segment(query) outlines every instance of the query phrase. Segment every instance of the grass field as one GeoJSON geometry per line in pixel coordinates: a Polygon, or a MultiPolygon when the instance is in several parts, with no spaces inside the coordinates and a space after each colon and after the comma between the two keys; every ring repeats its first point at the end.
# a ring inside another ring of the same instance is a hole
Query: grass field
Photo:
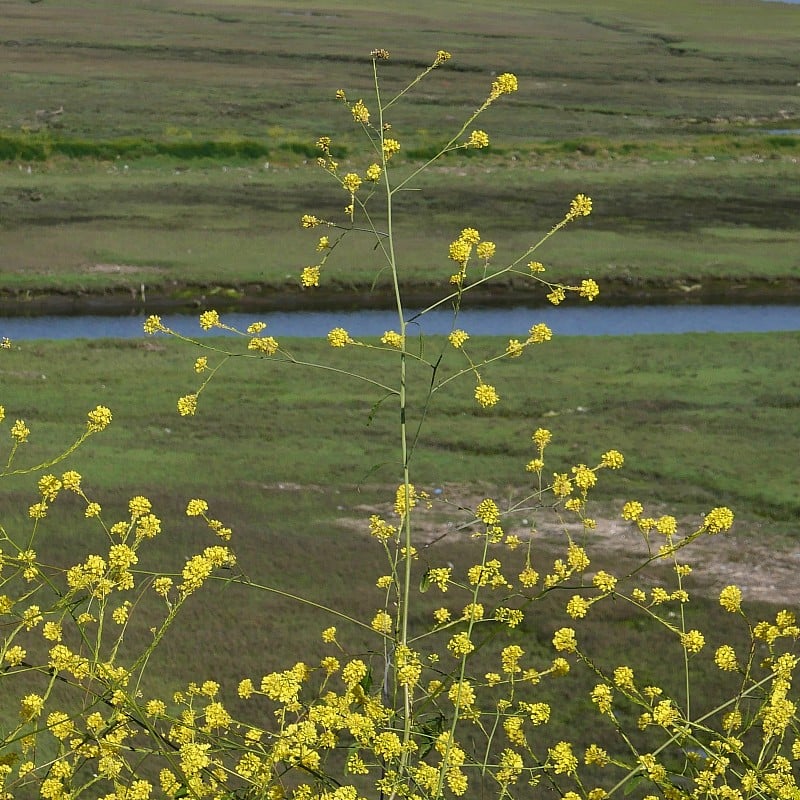
{"type": "MultiPolygon", "coordinates": [[[[179,572],[184,559],[210,542],[203,524],[184,515],[187,499],[203,495],[213,515],[232,527],[241,572],[254,583],[287,591],[368,619],[380,601],[372,580],[383,572],[381,550],[365,535],[368,514],[389,512],[396,482],[396,417],[389,400],[367,419],[381,393],[345,377],[272,361],[233,359],[202,396],[198,416],[182,419],[174,409],[177,396],[195,390],[194,348],[160,337],[135,341],[24,342],[3,353],[0,370],[7,421],[24,417],[33,432],[17,459],[19,468],[64,449],[82,431],[85,411],[103,402],[115,413],[113,425],[52,471],[79,469],[87,495],[101,503],[106,521],[124,517],[130,496],[145,494],[164,523],[164,532],[145,549],[138,568],[179,572]]],[[[674,512],[688,530],[712,506],[726,503],[737,511],[734,544],[742,560],[758,545],[780,564],[784,552],[794,547],[798,514],[796,460],[800,379],[787,365],[800,343],[798,334],[559,338],[519,360],[498,364],[486,371],[504,400],[492,413],[475,410],[470,379],[451,386],[446,398],[436,395],[412,465],[415,483],[455,504],[493,495],[504,509],[524,494],[531,481],[523,466],[532,455],[531,430],[544,425],[554,432],[547,468],[559,472],[578,462],[594,463],[608,447],[619,447],[628,457],[622,472],[602,474],[591,511],[598,518],[605,546],[592,546],[593,567],[621,573],[635,564],[638,550],[615,544],[607,532],[623,501],[639,497],[654,514],[674,512]]],[[[362,630],[276,594],[228,583],[222,578],[189,603],[181,623],[158,650],[144,693],[178,690],[187,680],[220,679],[230,708],[242,710],[233,690],[239,680],[324,654],[318,631],[335,621],[353,651],[373,646],[362,630]]],[[[611,605],[575,623],[582,642],[597,654],[598,663],[616,665],[621,653],[637,653],[637,676],[679,692],[676,675],[664,674],[664,648],[673,645],[622,605],[611,605]]],[[[107,543],[76,501],[60,496],[39,528],[37,549],[46,564],[73,564],[107,543]]],[[[576,733],[593,676],[577,675],[536,691],[559,710],[545,735],[616,747],[612,730],[576,733]]],[[[377,380],[390,381],[391,367],[366,350],[333,351],[323,342],[296,340],[282,343],[296,358],[363,370],[377,380]]],[[[531,660],[546,659],[553,630],[566,623],[561,594],[556,594],[516,631],[502,634],[521,644],[531,660]]],[[[37,497],[34,475],[5,478],[0,507],[5,532],[20,541],[31,528],[25,510],[37,497]]],[[[704,626],[726,577],[719,560],[692,576],[688,624],[704,626]]],[[[533,563],[545,567],[563,548],[546,510],[527,509],[508,517],[509,530],[538,526],[533,563]]],[[[450,561],[461,571],[475,559],[470,537],[450,537],[421,548],[417,579],[426,565],[450,561]]],[[[709,708],[723,686],[711,656],[695,659],[697,708],[709,708]]],[[[469,515],[438,505],[421,519],[420,530],[433,539],[469,515]]],[[[127,633],[122,655],[143,640],[160,612],[143,603],[127,633]]],[[[728,615],[708,633],[710,654],[718,641],[739,642],[736,615],[728,615]]],[[[423,625],[442,598],[423,594],[413,625],[423,625]]],[[[484,339],[473,342],[474,357],[505,347],[505,340],[484,339]]],[[[770,605],[747,599],[747,610],[755,616],[775,614],[770,605]]],[[[420,388],[430,379],[423,369],[412,371],[412,384],[420,388]]],[[[466,600],[455,590],[446,602],[456,607],[466,600]]],[[[479,660],[472,667],[478,674],[492,666],[479,660]]],[[[206,344],[230,345],[230,340],[206,340],[206,344]]]]}
{"type": "MultiPolygon", "coordinates": [[[[656,501],[694,507],[711,502],[728,503],[746,514],[790,521],[800,513],[792,442],[798,431],[795,410],[800,400],[800,378],[788,365],[798,342],[798,334],[561,337],[519,359],[488,367],[485,378],[496,385],[504,401],[493,413],[479,411],[472,400],[473,382],[468,376],[434,397],[414,465],[418,481],[428,486],[490,486],[505,492],[526,482],[524,467],[531,455],[530,431],[541,425],[554,428],[553,456],[562,470],[579,461],[592,463],[611,446],[630,454],[626,470],[606,475],[597,491],[599,500],[612,501],[657,491],[656,501]]],[[[272,494],[280,483],[309,485],[324,495],[334,490],[381,492],[397,476],[396,419],[388,399],[367,425],[371,408],[386,392],[346,377],[273,361],[232,359],[201,397],[199,416],[181,419],[174,408],[177,397],[195,390],[199,380],[192,370],[196,349],[159,337],[142,341],[24,342],[2,357],[2,377],[7,418],[25,417],[37,426],[25,459],[39,459],[67,444],[88,409],[101,402],[115,411],[115,426],[74,457],[77,469],[95,473],[92,482],[101,491],[155,490],[173,497],[206,489],[220,499],[231,495],[239,505],[243,486],[272,494]],[[317,379],[324,391],[308,392],[317,379]],[[182,469],[185,463],[197,464],[197,472],[182,469]]],[[[354,369],[391,384],[392,363],[373,350],[337,351],[315,340],[294,340],[284,344],[296,359],[354,369]]],[[[505,348],[505,340],[480,339],[471,350],[474,358],[505,348]]],[[[430,381],[429,369],[418,365],[411,374],[415,387],[423,388],[430,381]]],[[[457,367],[451,354],[441,375],[457,367]]],[[[428,343],[428,358],[440,345],[428,343]]],[[[414,421],[421,409],[410,410],[414,421]]]]}
{"type": "MultiPolygon", "coordinates": [[[[800,126],[795,37],[800,8],[754,1],[645,3],[632,0],[507,2],[434,0],[386,6],[373,0],[298,7],[269,0],[159,0],[123,7],[98,0],[10,1],[3,6],[0,196],[0,294],[12,310],[35,308],[38,297],[141,294],[199,306],[210,298],[298,298],[297,273],[314,258],[315,235],[297,226],[302,213],[338,214],[342,190],[312,166],[316,136],[330,133],[346,169],[365,168],[347,112],[332,102],[333,89],[369,96],[369,49],[389,48],[385,88],[399,87],[444,47],[455,55],[392,120],[403,143],[397,174],[414,170],[485,96],[494,73],[518,73],[522,89],[485,118],[494,145],[487,153],[444,159],[399,203],[397,232],[406,289],[439,294],[450,276],[446,245],[469,224],[498,243],[499,260],[513,257],[560,218],[576,192],[592,194],[595,212],[539,253],[555,279],[599,278],[607,295],[722,296],[728,300],[800,291],[799,138],[770,133],[800,126]]],[[[186,558],[211,542],[203,524],[184,514],[188,498],[207,498],[213,515],[232,527],[239,566],[193,599],[153,659],[143,696],[184,688],[187,681],[219,680],[227,707],[253,717],[234,695],[237,681],[324,655],[319,630],[335,622],[351,652],[375,649],[365,630],[256,584],[344,610],[367,622],[383,599],[373,582],[386,569],[379,549],[365,534],[370,513],[389,513],[398,479],[397,408],[376,386],[272,359],[234,358],[202,395],[197,417],[178,417],[175,399],[197,389],[194,347],[159,337],[131,341],[23,342],[0,352],[0,397],[7,420],[25,419],[33,430],[15,465],[24,468],[65,449],[83,429],[86,411],[101,402],[114,412],[113,426],[49,472],[77,469],[108,523],[126,516],[130,496],[149,496],[165,530],[143,553],[138,569],[179,573],[186,558]]],[[[530,491],[531,431],[543,425],[555,433],[545,471],[565,471],[614,447],[626,453],[626,469],[602,474],[591,511],[599,523],[591,569],[632,570],[641,555],[618,528],[621,503],[640,498],[652,514],[674,513],[687,531],[714,505],[730,505],[738,515],[732,538],[714,537],[690,578],[686,623],[707,629],[708,647],[693,661],[695,710],[708,710],[727,687],[712,659],[716,644],[746,642],[747,632],[735,615],[720,616],[715,597],[721,586],[742,578],[751,619],[774,617],[776,603],[796,605],[795,552],[800,505],[796,464],[800,378],[794,368],[800,334],[560,339],[482,371],[503,399],[490,413],[476,408],[471,376],[434,395],[412,460],[413,482],[444,500],[420,517],[415,583],[427,566],[451,562],[458,573],[474,563],[474,543],[451,527],[471,517],[461,506],[491,495],[509,509],[530,491]]],[[[604,668],[636,656],[637,678],[680,695],[680,647],[616,602],[579,621],[565,618],[563,592],[556,592],[507,637],[536,665],[552,659],[552,631],[569,623],[604,668]]],[[[56,570],[107,548],[107,539],[74,498],[60,496],[40,525],[35,548],[56,570]]],[[[555,716],[539,743],[595,741],[615,752],[614,732],[585,724],[593,676],[579,672],[536,689],[535,698],[552,702],[555,716]]],[[[356,293],[382,303],[384,286],[370,241],[361,241],[331,263],[322,303],[356,293]]],[[[394,364],[365,349],[332,350],[322,341],[286,340],[268,328],[297,360],[356,370],[391,385],[394,364]]],[[[544,572],[564,550],[563,524],[545,509],[522,506],[503,522],[533,541],[534,563],[544,572]]],[[[0,522],[13,541],[27,542],[38,474],[4,477],[0,522]]],[[[123,664],[138,649],[162,613],[152,592],[136,609],[118,657],[123,664]]],[[[410,627],[423,631],[442,596],[422,594],[410,627]]],[[[507,341],[487,338],[469,342],[475,360],[504,349],[507,341]]],[[[413,364],[409,380],[416,391],[430,384],[430,369],[413,364]]],[[[23,694],[48,676],[21,674],[23,694]]],[[[445,602],[459,609],[468,598],[454,589],[445,602]]],[[[424,351],[433,361],[444,342],[432,338],[424,351]]],[[[497,296],[526,293],[520,285],[504,284],[497,296]]],[[[420,423],[424,409],[410,405],[409,422],[420,423]]],[[[497,666],[477,659],[475,674],[497,666]]],[[[519,553],[503,557],[512,573],[519,553]]]]}
{"type": "MultiPolygon", "coordinates": [[[[550,244],[541,256],[566,280],[593,274],[615,295],[654,290],[681,299],[687,284],[707,294],[736,296],[755,287],[774,294],[798,291],[799,137],[770,135],[769,130],[799,127],[794,28],[799,10],[791,5],[738,0],[721,9],[698,2],[642,3],[620,0],[585,5],[577,2],[476,2],[465,16],[448,0],[384,10],[379,3],[334,2],[297,11],[275,2],[183,2],[119,9],[97,2],[50,2],[45,6],[19,1],[4,7],[4,41],[0,48],[5,87],[0,123],[0,294],[30,301],[43,293],[116,291],[123,296],[145,284],[151,295],[192,302],[216,285],[237,288],[255,296],[296,289],[299,270],[314,259],[314,237],[297,225],[301,213],[339,214],[342,190],[312,165],[316,137],[331,134],[347,169],[363,170],[366,164],[350,115],[331,98],[336,87],[367,99],[370,85],[369,49],[385,45],[393,54],[383,77],[387,93],[412,77],[443,47],[454,56],[399,107],[392,123],[403,144],[397,174],[415,169],[484,98],[493,74],[510,69],[520,76],[520,91],[492,108],[482,123],[492,136],[492,152],[449,158],[422,179],[398,217],[406,282],[425,289],[447,277],[446,245],[464,225],[476,225],[497,241],[503,255],[513,255],[560,218],[573,194],[586,191],[596,203],[589,223],[550,244]]],[[[376,275],[372,243],[364,241],[335,261],[318,298],[335,305],[340,291],[368,292],[376,275]]]]}

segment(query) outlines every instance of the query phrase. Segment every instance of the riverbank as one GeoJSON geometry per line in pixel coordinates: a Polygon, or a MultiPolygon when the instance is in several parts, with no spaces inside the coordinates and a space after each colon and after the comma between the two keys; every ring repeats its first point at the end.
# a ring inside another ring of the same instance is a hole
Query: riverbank
{"type": "MultiPolygon", "coordinates": [[[[143,284],[92,291],[67,292],[51,290],[0,290],[0,316],[71,315],[120,315],[145,312],[151,313],[190,312],[212,308],[222,311],[290,311],[378,309],[393,308],[394,299],[390,292],[380,287],[342,287],[334,283],[307,291],[296,284],[273,285],[263,284],[216,285],[182,284],[152,287],[143,284]]],[[[597,306],[705,304],[746,305],[795,304],[800,300],[800,276],[787,278],[689,281],[602,280],[597,306]]],[[[500,285],[470,293],[465,304],[470,307],[548,306],[540,287],[500,285]]],[[[442,298],[442,286],[412,285],[405,288],[406,307],[424,307],[442,298]]]]}

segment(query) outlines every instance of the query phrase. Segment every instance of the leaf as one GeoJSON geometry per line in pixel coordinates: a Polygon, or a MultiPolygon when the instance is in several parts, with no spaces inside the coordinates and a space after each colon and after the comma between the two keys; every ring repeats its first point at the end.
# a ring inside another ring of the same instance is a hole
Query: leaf
{"type": "Polygon", "coordinates": [[[419,758],[422,759],[431,751],[442,732],[445,730],[445,724],[446,720],[443,714],[438,714],[418,726],[418,732],[425,740],[420,743],[419,758]]]}
{"type": "Polygon", "coordinates": [[[431,580],[430,576],[431,574],[428,568],[423,574],[420,581],[419,592],[423,593],[427,592],[431,584],[431,580]]]}
{"type": "Polygon", "coordinates": [[[641,775],[637,775],[625,784],[624,791],[624,795],[627,796],[633,792],[638,786],[645,782],[645,778],[641,775]]]}
{"type": "Polygon", "coordinates": [[[370,665],[366,674],[359,683],[366,694],[369,694],[373,684],[372,669],[370,665]]]}
{"type": "Polygon", "coordinates": [[[367,419],[366,427],[370,426],[379,407],[387,398],[394,396],[394,393],[387,393],[373,404],[369,412],[367,419]]]}

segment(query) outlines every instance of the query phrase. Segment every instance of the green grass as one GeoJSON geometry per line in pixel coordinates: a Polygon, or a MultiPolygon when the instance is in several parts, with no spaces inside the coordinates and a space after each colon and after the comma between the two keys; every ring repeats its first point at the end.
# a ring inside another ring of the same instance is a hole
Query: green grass
{"type": "MultiPolygon", "coordinates": [[[[277,2],[185,0],[119,9],[99,0],[18,2],[4,9],[0,167],[0,293],[33,301],[38,294],[148,291],[194,303],[203,295],[234,299],[238,290],[287,297],[301,267],[313,262],[316,233],[298,229],[301,213],[340,214],[343,193],[310,164],[318,134],[331,134],[346,169],[365,168],[348,114],[331,99],[334,88],[369,97],[369,48],[388,47],[393,55],[382,76],[386,91],[401,86],[444,47],[455,55],[392,120],[404,147],[397,170],[412,170],[483,99],[494,73],[512,70],[522,88],[486,116],[490,152],[444,159],[399,206],[397,233],[406,284],[435,293],[448,283],[447,243],[467,224],[498,243],[499,259],[518,253],[560,218],[575,192],[592,194],[596,212],[539,253],[556,280],[596,276],[609,294],[645,291],[753,293],[754,281],[796,290],[798,235],[797,137],[772,137],[770,128],[797,128],[795,7],[750,0],[711,4],[677,0],[673,3],[480,0],[467,13],[453,0],[405,3],[386,12],[384,3],[332,1],[297,11],[277,2]]],[[[82,431],[85,412],[100,402],[114,409],[114,425],[52,471],[76,467],[109,521],[125,517],[129,496],[146,493],[164,521],[164,532],[142,556],[141,568],[179,571],[185,558],[208,544],[207,530],[184,514],[187,499],[201,495],[232,529],[241,570],[253,580],[369,619],[382,599],[371,583],[386,567],[364,533],[368,514],[388,509],[398,480],[397,408],[379,392],[340,375],[236,358],[203,395],[197,417],[179,418],[174,400],[197,387],[192,347],[150,338],[142,341],[28,342],[0,355],[0,398],[8,421],[24,417],[33,430],[18,465],[35,463],[63,449],[82,431]]],[[[738,542],[770,547],[773,560],[794,543],[799,512],[796,461],[800,383],[791,366],[800,340],[797,334],[562,339],[484,371],[504,400],[493,413],[475,409],[470,378],[435,396],[413,461],[414,481],[456,503],[494,494],[504,507],[525,494],[533,428],[553,428],[548,471],[594,462],[611,446],[627,454],[624,471],[602,475],[593,511],[605,526],[626,499],[640,498],[654,514],[675,512],[686,526],[714,504],[734,507],[738,542]]],[[[235,683],[324,654],[318,631],[334,620],[269,591],[252,591],[222,581],[195,598],[152,662],[147,692],[170,693],[190,680],[219,679],[227,704],[239,712],[235,683]]],[[[674,645],[618,604],[573,623],[581,639],[609,669],[635,652],[639,679],[681,693],[665,653],[674,645]]],[[[68,566],[108,546],[76,501],[61,496],[42,525],[37,549],[45,562],[68,566]]],[[[558,711],[539,744],[562,739],[615,747],[612,733],[584,724],[592,678],[575,674],[535,691],[558,711]]],[[[515,632],[502,631],[537,665],[548,663],[553,630],[565,623],[562,596],[551,598],[515,632]]],[[[326,292],[369,291],[378,265],[370,241],[361,241],[329,264],[326,292]]],[[[695,709],[710,707],[721,685],[710,655],[718,642],[743,640],[732,614],[714,621],[705,654],[696,659],[695,709]]],[[[3,528],[18,542],[28,536],[36,475],[5,479],[0,504],[3,528]]],[[[296,356],[392,378],[365,350],[332,351],[322,342],[286,341],[296,356]]],[[[427,565],[451,561],[459,573],[475,561],[470,542],[447,540],[421,549],[415,581],[427,565]]],[[[722,574],[695,572],[688,624],[708,625],[722,574]]],[[[144,601],[127,633],[122,660],[146,639],[159,611],[144,601]]],[[[592,567],[624,572],[637,556],[600,548],[592,567]]],[[[545,570],[564,546],[544,537],[535,541],[535,562],[545,570]]],[[[375,646],[362,630],[340,623],[343,638],[354,652],[375,646]]],[[[424,594],[411,626],[422,630],[442,598],[424,594]]],[[[469,343],[476,359],[506,345],[488,338],[469,343]]],[[[449,518],[437,505],[422,523],[435,533],[449,518]]],[[[430,374],[417,366],[409,375],[416,390],[428,384],[430,374]]],[[[748,601],[754,619],[775,610],[748,601]]],[[[467,600],[454,591],[446,601],[456,609],[467,600]]],[[[498,665],[477,660],[476,674],[498,665]]]]}
{"type": "MultiPolygon", "coordinates": [[[[451,270],[446,246],[467,223],[498,243],[498,266],[514,258],[562,217],[570,199],[581,190],[595,198],[593,215],[565,231],[538,252],[556,281],[594,276],[608,294],[628,292],[633,285],[674,287],[688,283],[727,282],[728,286],[797,278],[799,190],[789,161],[697,161],[598,164],[590,161],[573,168],[551,166],[539,171],[491,157],[438,166],[398,203],[396,224],[404,281],[434,294],[436,285],[445,288],[451,270]]],[[[253,294],[297,289],[301,266],[315,261],[316,232],[300,230],[299,217],[308,211],[338,219],[342,190],[313,167],[233,163],[229,166],[206,162],[180,167],[158,159],[126,164],[83,163],[26,172],[13,165],[0,170],[0,190],[7,199],[0,244],[7,260],[0,283],[7,292],[137,290],[143,282],[151,294],[191,299],[207,293],[210,286],[239,287],[253,294]]],[[[384,290],[389,282],[370,236],[355,234],[329,260],[320,294],[344,287],[367,294],[374,285],[384,290]]],[[[531,293],[531,287],[518,281],[514,290],[531,293]]]]}
{"type": "MultiPolygon", "coordinates": [[[[555,429],[552,469],[561,471],[578,462],[594,463],[603,451],[614,446],[629,455],[625,471],[605,475],[596,495],[605,502],[641,495],[683,507],[720,502],[737,507],[742,513],[791,521],[799,511],[791,441],[798,428],[793,412],[800,401],[800,379],[785,366],[797,344],[798,334],[562,337],[517,359],[488,367],[483,377],[497,386],[504,401],[493,413],[479,411],[472,400],[473,380],[467,376],[434,396],[414,463],[418,483],[428,486],[488,486],[504,491],[526,484],[525,464],[532,455],[530,432],[540,424],[555,429]]],[[[336,373],[324,373],[271,360],[233,359],[202,395],[198,416],[181,419],[174,410],[176,397],[193,391],[200,381],[191,369],[196,349],[160,337],[143,341],[25,342],[3,356],[2,369],[6,418],[27,418],[36,429],[24,457],[27,464],[65,446],[81,427],[84,413],[100,402],[116,413],[113,427],[71,458],[78,469],[93,473],[92,486],[115,493],[121,485],[180,497],[203,489],[218,497],[235,497],[246,506],[265,492],[273,494],[280,483],[308,485],[326,494],[334,490],[381,492],[397,482],[397,418],[389,399],[368,419],[383,391],[336,373]],[[316,380],[325,391],[308,392],[316,380]],[[197,470],[182,469],[191,460],[197,470]]],[[[314,340],[289,340],[284,345],[298,359],[357,369],[384,382],[392,382],[393,361],[368,350],[333,350],[314,340]]],[[[480,338],[469,349],[475,358],[504,348],[504,341],[480,338]]],[[[431,380],[427,367],[414,366],[410,374],[416,392],[431,380]]],[[[459,366],[450,354],[440,376],[459,366]]],[[[418,421],[422,408],[410,408],[410,422],[418,421]]],[[[434,339],[427,351],[432,358],[440,346],[434,339]]]]}
{"type": "MultiPolygon", "coordinates": [[[[386,45],[394,55],[381,72],[386,94],[403,85],[444,46],[455,56],[391,112],[394,128],[404,145],[397,170],[415,169],[485,96],[493,73],[511,69],[520,76],[520,91],[496,104],[481,123],[492,135],[492,152],[444,159],[401,208],[398,224],[407,281],[424,288],[447,277],[446,245],[466,223],[490,232],[504,253],[515,253],[557,220],[576,191],[592,194],[596,212],[579,233],[565,236],[541,254],[567,280],[592,273],[617,294],[629,295],[637,285],[682,295],[676,284],[778,282],[780,292],[796,291],[799,195],[795,178],[798,138],[770,136],[765,130],[799,125],[792,25],[798,9],[778,3],[743,0],[727,4],[724,13],[687,0],[668,5],[605,0],[602,4],[477,1],[465,17],[450,0],[384,9],[382,4],[338,2],[291,12],[277,2],[155,4],[121,10],[85,0],[81,2],[13,3],[3,25],[7,44],[0,51],[6,82],[0,125],[0,199],[2,206],[0,291],[13,298],[39,292],[127,292],[145,283],[151,295],[192,299],[217,284],[257,294],[296,286],[299,269],[314,260],[314,237],[296,226],[300,213],[324,213],[339,218],[343,199],[337,186],[309,165],[318,135],[332,134],[343,168],[363,171],[368,157],[348,114],[331,96],[341,86],[351,98],[370,96],[369,48],[386,45]]],[[[376,276],[371,242],[364,242],[333,266],[321,295],[346,288],[365,293],[376,276]]]]}
{"type": "Polygon", "coordinates": [[[660,132],[681,133],[691,129],[781,121],[794,110],[796,9],[744,0],[727,4],[725,12],[687,0],[668,6],[611,0],[586,8],[582,2],[473,2],[468,16],[456,13],[461,6],[451,0],[406,3],[388,10],[375,0],[360,4],[339,1],[288,12],[280,2],[202,3],[181,2],[112,10],[100,2],[50,2],[46,12],[19,1],[5,20],[6,37],[17,44],[4,50],[10,69],[8,95],[0,125],[37,127],[49,118],[34,112],[64,107],[64,113],[48,120],[62,133],[96,139],[120,134],[162,136],[164,129],[263,136],[267,128],[279,128],[303,139],[317,135],[318,107],[340,85],[355,94],[369,88],[368,50],[385,45],[394,55],[387,68],[387,84],[401,85],[407,73],[428,64],[439,47],[454,52],[452,72],[440,72],[412,102],[411,130],[429,129],[431,107],[443,101],[458,116],[474,107],[492,72],[512,69],[524,80],[522,93],[497,114],[500,137],[523,142],[535,137],[573,138],[591,133],[637,139],[660,132]],[[543,120],[531,130],[519,124],[519,110],[541,109],[543,120]],[[20,48],[26,55],[23,69],[15,58],[20,48]]]}
{"type": "MultiPolygon", "coordinates": [[[[381,393],[344,377],[261,360],[234,359],[202,396],[198,416],[183,419],[175,412],[175,398],[196,388],[193,348],[159,337],[135,341],[25,342],[3,353],[0,361],[6,422],[23,417],[33,430],[17,461],[20,468],[66,447],[82,429],[85,411],[100,402],[112,408],[115,422],[72,457],[47,471],[81,470],[85,492],[102,504],[105,521],[123,519],[131,495],[146,494],[164,523],[164,532],[143,550],[139,569],[179,572],[185,558],[210,543],[204,524],[183,514],[189,497],[206,497],[213,516],[230,525],[241,571],[251,580],[369,619],[382,600],[372,581],[385,571],[380,548],[365,535],[369,513],[388,511],[398,481],[396,412],[387,400],[367,425],[369,412],[381,393]]],[[[530,479],[523,466],[533,454],[529,434],[540,425],[554,430],[546,469],[560,472],[579,462],[594,463],[608,447],[619,447],[628,457],[621,473],[602,473],[592,510],[606,526],[625,499],[640,498],[654,514],[675,512],[687,526],[713,505],[730,504],[738,515],[734,534],[744,547],[757,540],[779,560],[798,518],[795,446],[800,379],[786,367],[800,342],[798,334],[703,335],[557,339],[518,360],[498,364],[483,373],[498,387],[504,401],[492,413],[475,410],[470,379],[450,386],[446,397],[436,396],[411,466],[419,488],[441,488],[452,503],[492,494],[503,506],[522,495],[530,479]]],[[[188,604],[184,616],[154,656],[144,695],[168,694],[191,680],[219,679],[228,707],[249,717],[257,711],[235,698],[237,681],[324,655],[318,631],[335,621],[349,650],[368,651],[375,643],[363,630],[275,594],[227,583],[225,573],[188,604]]],[[[564,593],[555,593],[518,630],[499,632],[501,644],[519,643],[531,665],[549,663],[553,630],[571,624],[605,669],[633,660],[638,678],[681,696],[682,686],[665,653],[681,654],[676,643],[621,604],[602,604],[584,620],[568,621],[563,612],[564,593]]],[[[719,642],[741,643],[746,633],[735,614],[718,618],[713,597],[721,578],[712,568],[691,575],[687,623],[707,630],[706,653],[693,659],[695,711],[710,708],[724,687],[711,655],[719,642]]],[[[97,526],[83,519],[83,503],[61,495],[40,525],[36,548],[45,564],[73,564],[109,545],[97,526]]],[[[594,676],[577,670],[569,678],[537,687],[534,699],[553,702],[554,718],[538,742],[597,742],[615,751],[613,731],[582,725],[594,676]]],[[[318,341],[296,340],[284,343],[297,357],[367,370],[372,377],[389,381],[393,365],[362,349],[337,351],[318,341]]],[[[3,479],[2,525],[13,539],[23,541],[32,526],[25,510],[37,497],[34,475],[3,479]]],[[[450,561],[459,573],[475,562],[474,543],[466,537],[420,547],[414,582],[427,566],[450,561]]],[[[153,600],[138,606],[119,657],[124,661],[137,648],[161,613],[153,600]]],[[[421,597],[411,628],[422,630],[439,604],[459,609],[468,599],[455,589],[443,599],[434,589],[421,597]]],[[[592,567],[621,574],[635,565],[638,552],[592,546],[592,567]]],[[[546,536],[534,538],[533,563],[543,570],[563,552],[563,542],[546,536]]],[[[469,515],[437,507],[419,519],[433,533],[469,515]]],[[[476,358],[504,347],[505,341],[477,338],[469,348],[476,358]]],[[[756,618],[774,615],[771,606],[747,601],[747,612],[756,618]]],[[[502,555],[509,574],[521,566],[522,553],[502,555]]],[[[423,369],[411,370],[411,383],[418,390],[429,380],[423,369]]],[[[481,657],[471,667],[478,676],[498,665],[481,657]]],[[[411,404],[410,422],[419,420],[420,408],[411,404]]],[[[654,575],[669,582],[668,569],[654,575]]]]}

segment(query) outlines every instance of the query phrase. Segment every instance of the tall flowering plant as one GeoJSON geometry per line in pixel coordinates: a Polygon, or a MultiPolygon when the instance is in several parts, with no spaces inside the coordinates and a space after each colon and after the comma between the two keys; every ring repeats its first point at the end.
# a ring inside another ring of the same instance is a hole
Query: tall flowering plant
{"type": "MultiPolygon", "coordinates": [[[[139,556],[163,526],[147,497],[132,497],[126,519],[111,523],[76,471],[50,473],[61,457],[22,471],[40,473],[37,501],[30,506],[31,533],[22,539],[0,527],[0,619],[3,625],[1,697],[14,718],[0,729],[0,774],[5,798],[37,795],[55,800],[84,796],[137,800],[153,797],[425,800],[453,796],[603,798],[615,796],[740,798],[800,796],[794,775],[800,752],[792,681],[797,659],[791,648],[800,631],[790,610],[767,620],[750,620],[740,588],[727,585],[719,595],[720,612],[741,618],[745,645],[721,644],[711,657],[718,671],[737,677],[729,697],[696,712],[692,669],[708,651],[707,632],[691,626],[685,613],[691,567],[683,553],[698,538],[729,532],[734,516],[727,507],[713,508],[688,532],[670,514],[650,515],[638,500],[625,502],[620,515],[642,537],[641,563],[614,573],[591,565],[597,524],[590,511],[590,495],[603,471],[623,468],[623,455],[610,448],[591,463],[561,464],[550,458],[551,431],[540,426],[530,432],[530,453],[520,499],[505,504],[495,497],[448,499],[461,535],[473,543],[474,557],[463,571],[448,561],[446,544],[437,550],[439,499],[415,480],[415,462],[426,443],[424,410],[455,381],[471,381],[477,412],[490,415],[504,393],[492,377],[496,362],[521,357],[552,339],[550,328],[537,321],[489,357],[477,357],[460,319],[463,304],[478,287],[512,274],[536,282],[555,306],[572,293],[592,302],[600,289],[590,278],[575,286],[553,281],[535,253],[553,234],[592,212],[592,201],[581,193],[568,204],[564,217],[521,253],[504,260],[470,220],[440,252],[442,296],[420,312],[410,313],[403,296],[403,259],[395,232],[395,202],[431,164],[451,153],[488,147],[489,135],[474,124],[496,102],[518,90],[517,77],[505,72],[492,81],[485,98],[432,159],[421,165],[403,161],[403,130],[396,117],[408,92],[451,59],[444,50],[399,93],[384,96],[380,71],[389,54],[380,48],[371,53],[374,96],[366,101],[339,89],[335,96],[366,140],[366,157],[341,165],[330,137],[320,137],[318,166],[342,191],[343,211],[335,218],[306,213],[299,224],[319,235],[315,262],[301,269],[298,281],[311,292],[335,269],[335,255],[351,236],[369,236],[389,277],[398,323],[377,340],[359,340],[339,326],[327,335],[331,348],[373,351],[395,364],[391,381],[329,364],[308,364],[275,338],[262,321],[238,331],[211,309],[200,316],[200,327],[239,334],[245,351],[197,339],[197,389],[177,401],[180,415],[195,415],[204,390],[234,356],[345,373],[383,398],[379,412],[394,414],[397,435],[396,488],[363,527],[385,557],[373,609],[326,609],[331,623],[319,632],[328,654],[314,662],[301,653],[283,670],[242,677],[236,689],[244,710],[234,716],[215,680],[192,683],[167,697],[143,692],[150,657],[189,599],[211,581],[222,580],[265,591],[278,591],[239,571],[230,526],[214,517],[206,499],[189,499],[185,514],[205,524],[217,542],[187,559],[179,575],[139,569],[139,556]],[[665,657],[683,677],[679,691],[650,683],[639,675],[632,651],[613,664],[600,663],[580,635],[580,621],[602,604],[624,604],[664,630],[665,657]],[[59,494],[75,493],[104,545],[80,563],[62,569],[45,563],[33,546],[59,494]],[[135,655],[121,645],[129,618],[154,595],[161,603],[161,617],[135,655]],[[452,330],[445,338],[410,336],[408,327],[439,306],[452,308],[452,330]],[[552,517],[563,532],[562,552],[551,561],[536,543],[537,520],[552,517]],[[593,688],[565,703],[554,689],[583,671],[593,688]],[[549,733],[552,721],[577,714],[586,734],[569,739],[549,733]],[[546,648],[526,638],[524,623],[548,608],[546,648]],[[612,751],[591,740],[593,728],[611,727],[619,747],[612,751]],[[507,520],[521,508],[535,520],[526,531],[510,530],[507,520]],[[339,622],[368,636],[369,649],[355,649],[339,622]],[[408,378],[411,366],[428,374],[421,397],[408,378]],[[652,566],[668,566],[671,581],[651,577],[652,566]],[[421,599],[439,595],[430,613],[421,599]]],[[[15,459],[31,432],[23,420],[10,426],[11,448],[2,477],[17,472],[15,459]]],[[[110,423],[110,411],[98,406],[75,446],[110,423]]],[[[154,315],[145,322],[145,333],[181,337],[154,315]]]]}

